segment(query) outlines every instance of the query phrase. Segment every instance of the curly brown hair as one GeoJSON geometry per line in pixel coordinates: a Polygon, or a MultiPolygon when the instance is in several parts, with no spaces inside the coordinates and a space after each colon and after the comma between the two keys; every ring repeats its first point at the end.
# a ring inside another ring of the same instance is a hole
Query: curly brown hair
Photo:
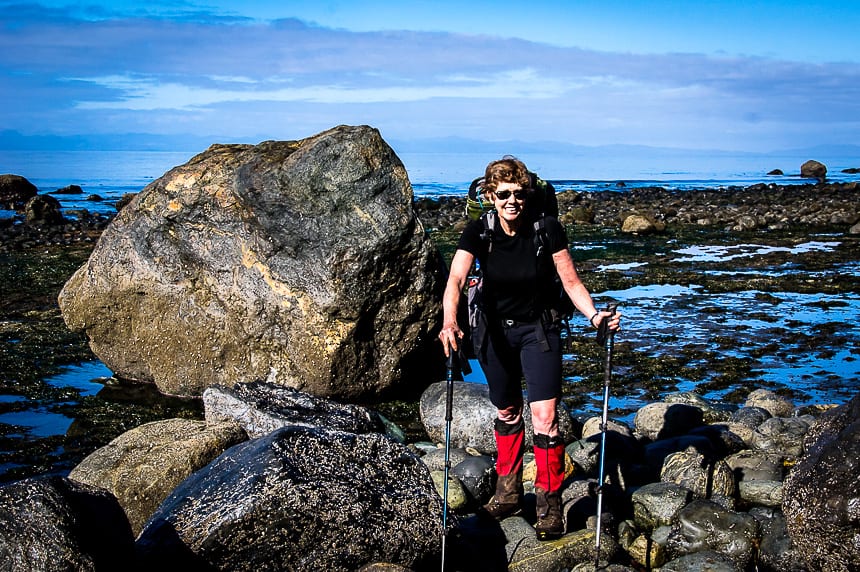
{"type": "Polygon", "coordinates": [[[523,190],[529,190],[531,183],[530,175],[528,170],[524,163],[515,157],[506,154],[502,159],[491,162],[486,168],[482,188],[483,192],[494,192],[497,187],[500,183],[514,183],[519,185],[523,190]]]}

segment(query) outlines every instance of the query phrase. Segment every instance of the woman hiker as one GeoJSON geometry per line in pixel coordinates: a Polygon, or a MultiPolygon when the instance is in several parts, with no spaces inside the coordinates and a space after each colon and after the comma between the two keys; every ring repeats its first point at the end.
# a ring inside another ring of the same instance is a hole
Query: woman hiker
{"type": "Polygon", "coordinates": [[[493,202],[496,220],[489,229],[483,220],[472,221],[462,232],[451,266],[443,301],[444,321],[439,337],[447,355],[451,347],[455,352],[464,335],[457,322],[458,304],[473,263],[477,259],[483,274],[482,310],[486,321],[486,333],[472,332],[479,337],[476,347],[477,357],[488,382],[490,399],[497,410],[494,432],[497,449],[496,469],[498,477],[495,495],[481,511],[499,520],[521,512],[523,492],[522,480],[524,444],[523,399],[521,379],[525,378],[534,431],[534,451],[537,468],[535,483],[537,513],[536,534],[542,540],[557,538],[565,532],[561,508],[560,490],[564,476],[564,442],[560,431],[556,412],[561,393],[561,367],[560,326],[549,318],[551,292],[558,292],[555,274],[559,275],[564,291],[577,309],[596,327],[608,318],[611,331],[619,329],[620,315],[597,310],[588,291],[578,276],[571,257],[564,229],[554,216],[543,217],[543,230],[539,231],[535,222],[543,214],[535,212],[539,201],[532,189],[530,173],[522,162],[507,156],[486,166],[482,192],[493,202]],[[536,232],[543,232],[545,256],[552,264],[540,264],[535,238],[536,232]]]}

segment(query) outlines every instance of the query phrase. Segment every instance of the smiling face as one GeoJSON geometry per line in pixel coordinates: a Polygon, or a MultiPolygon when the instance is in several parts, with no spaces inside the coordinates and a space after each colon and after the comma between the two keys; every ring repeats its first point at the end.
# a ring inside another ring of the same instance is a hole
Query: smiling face
{"type": "Polygon", "coordinates": [[[517,183],[503,182],[498,184],[495,191],[491,192],[495,208],[503,224],[507,223],[506,227],[512,229],[516,228],[525,206],[527,192],[517,183]]]}
{"type": "Polygon", "coordinates": [[[527,198],[531,185],[531,176],[525,165],[515,157],[507,155],[500,160],[494,161],[487,165],[483,182],[483,187],[492,200],[503,229],[508,235],[513,235],[518,227],[523,216],[527,198]]]}

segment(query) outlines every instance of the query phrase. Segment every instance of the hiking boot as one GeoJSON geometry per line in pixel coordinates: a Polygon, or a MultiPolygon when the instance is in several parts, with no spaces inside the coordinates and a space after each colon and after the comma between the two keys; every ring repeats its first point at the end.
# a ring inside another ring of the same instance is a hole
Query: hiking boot
{"type": "Polygon", "coordinates": [[[559,492],[547,492],[539,488],[535,488],[536,500],[536,507],[537,521],[535,525],[536,536],[540,540],[551,540],[559,538],[564,534],[565,530],[561,507],[561,498],[559,492]]]}
{"type": "Polygon", "coordinates": [[[489,502],[480,508],[482,513],[497,520],[501,520],[507,517],[516,515],[522,512],[523,487],[522,485],[522,469],[521,471],[498,477],[497,481],[495,494],[489,502]]]}
{"type": "Polygon", "coordinates": [[[494,425],[494,434],[497,448],[496,471],[498,475],[495,494],[491,500],[480,509],[481,513],[498,520],[521,513],[522,508],[523,488],[522,484],[524,441],[524,423],[520,415],[518,422],[511,424],[505,423],[500,419],[496,419],[494,425]]]}
{"type": "Polygon", "coordinates": [[[535,527],[538,540],[550,540],[562,536],[565,531],[564,521],[562,516],[560,491],[564,480],[564,443],[561,435],[553,436],[542,434],[534,434],[534,448],[536,467],[535,488],[537,521],[535,527]]]}

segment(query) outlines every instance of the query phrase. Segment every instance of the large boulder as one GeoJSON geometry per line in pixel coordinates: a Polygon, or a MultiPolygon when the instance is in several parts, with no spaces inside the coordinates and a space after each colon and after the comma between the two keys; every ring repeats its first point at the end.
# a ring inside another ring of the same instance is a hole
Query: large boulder
{"type": "Polygon", "coordinates": [[[162,504],[137,540],[145,570],[210,569],[238,571],[277,570],[355,570],[374,562],[387,562],[409,567],[425,566],[437,556],[441,545],[442,500],[435,490],[427,467],[405,447],[377,433],[360,435],[323,429],[293,426],[280,429],[266,436],[236,445],[207,467],[192,475],[162,504]]]}
{"type": "Polygon", "coordinates": [[[77,570],[129,570],[134,559],[134,538],[122,509],[114,497],[104,490],[71,481],[61,477],[40,477],[16,482],[0,487],[0,570],[16,572],[35,571],[50,572],[77,570]]]}
{"type": "Polygon", "coordinates": [[[2,174],[0,177],[0,208],[14,210],[22,210],[27,201],[36,196],[38,192],[37,187],[24,177],[19,175],[7,174],[2,174]]]}
{"type": "Polygon", "coordinates": [[[822,415],[807,434],[804,446],[805,453],[791,471],[785,482],[783,508],[789,533],[799,555],[811,570],[844,571],[860,569],[860,503],[860,396],[856,396],[848,403],[822,415]]]}
{"type": "Polygon", "coordinates": [[[169,419],[145,424],[122,434],[107,445],[93,452],[71,471],[69,476],[71,480],[102,488],[112,493],[124,509],[135,535],[139,533],[148,519],[174,488],[195,471],[204,467],[231,446],[247,439],[244,432],[236,423],[225,423],[208,427],[205,422],[185,419],[169,419]]]}
{"type": "Polygon", "coordinates": [[[412,189],[403,164],[374,128],[341,126],[301,141],[270,141],[255,145],[215,145],[150,184],[120,211],[101,237],[88,263],[74,274],[60,293],[59,302],[68,327],[88,334],[93,352],[120,377],[154,381],[165,394],[200,395],[206,387],[263,379],[323,397],[347,400],[371,399],[404,391],[416,394],[429,382],[444,375],[444,364],[432,331],[438,324],[444,265],[412,209],[412,189]]]}

